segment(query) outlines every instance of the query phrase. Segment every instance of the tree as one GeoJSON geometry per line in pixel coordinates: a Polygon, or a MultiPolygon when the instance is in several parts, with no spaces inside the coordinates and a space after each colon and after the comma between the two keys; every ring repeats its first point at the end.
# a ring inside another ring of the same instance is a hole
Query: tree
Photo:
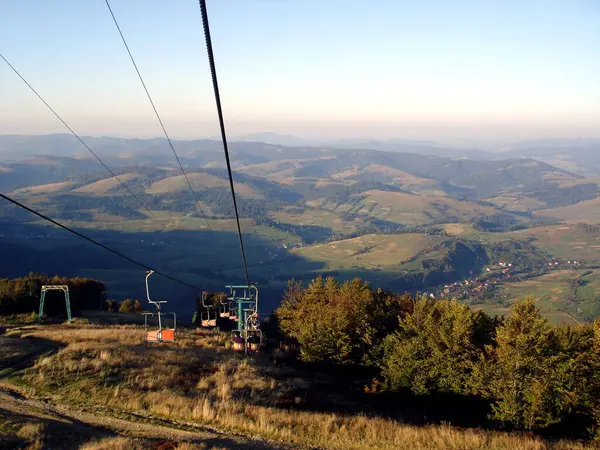
{"type": "Polygon", "coordinates": [[[281,330],[297,340],[301,347],[301,358],[306,361],[326,361],[338,363],[351,363],[374,364],[374,356],[383,338],[398,325],[398,317],[403,309],[413,307],[408,297],[398,298],[389,295],[380,290],[373,292],[368,284],[358,278],[340,284],[331,277],[325,279],[318,277],[305,288],[292,280],[276,313],[280,323],[281,330]]]}
{"type": "Polygon", "coordinates": [[[132,300],[130,299],[126,299],[121,302],[121,304],[119,310],[119,312],[124,313],[130,313],[134,312],[134,304],[132,300]]]}
{"type": "Polygon", "coordinates": [[[119,311],[120,306],[117,300],[113,299],[108,299],[110,300],[106,300],[106,303],[107,311],[111,312],[115,312],[119,311]]]}
{"type": "Polygon", "coordinates": [[[388,336],[383,343],[384,355],[380,364],[384,381],[384,388],[395,391],[405,387],[417,394],[427,394],[435,391],[452,392],[462,394],[471,393],[471,375],[483,349],[476,345],[475,336],[483,333],[478,329],[483,323],[481,316],[474,313],[467,306],[456,301],[442,300],[430,300],[423,298],[416,302],[413,312],[402,319],[398,331],[388,336]]]}
{"type": "Polygon", "coordinates": [[[592,399],[593,385],[591,377],[595,371],[593,366],[596,359],[592,354],[594,343],[594,332],[590,327],[572,328],[552,328],[535,305],[532,297],[514,304],[511,315],[497,330],[496,346],[488,349],[487,370],[482,371],[487,379],[487,391],[492,400],[492,417],[514,427],[528,429],[542,428],[559,422],[571,413],[585,409],[592,399]]]}
{"type": "Polygon", "coordinates": [[[138,313],[142,312],[143,310],[143,308],[139,300],[137,298],[133,303],[133,312],[138,313]]]}

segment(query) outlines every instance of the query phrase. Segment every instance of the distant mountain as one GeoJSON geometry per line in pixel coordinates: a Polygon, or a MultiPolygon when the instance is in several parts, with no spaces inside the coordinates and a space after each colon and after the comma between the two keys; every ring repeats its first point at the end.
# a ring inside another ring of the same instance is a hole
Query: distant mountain
{"type": "Polygon", "coordinates": [[[232,141],[243,142],[259,142],[276,145],[295,146],[302,146],[319,144],[317,141],[303,139],[295,136],[266,132],[261,132],[259,133],[255,133],[234,137],[233,137],[232,141]]]}
{"type": "Polygon", "coordinates": [[[430,155],[451,158],[466,158],[479,160],[483,160],[491,158],[492,154],[484,150],[476,149],[449,147],[445,147],[433,142],[425,141],[417,141],[392,139],[393,140],[344,140],[329,142],[328,145],[337,148],[345,148],[386,151],[387,152],[414,153],[424,155],[430,155]]]}
{"type": "MultiPolygon", "coordinates": [[[[374,150],[409,153],[455,158],[490,159],[491,155],[483,150],[442,146],[433,142],[395,139],[388,140],[348,139],[331,141],[302,139],[294,136],[271,133],[255,133],[232,138],[230,145],[231,151],[246,155],[252,154],[256,157],[263,154],[276,152],[299,153],[347,150],[374,150]]],[[[0,135],[0,162],[12,162],[37,155],[92,157],[85,147],[72,135],[63,134],[32,136],[0,135]]],[[[167,141],[163,138],[135,139],[82,136],[82,140],[95,152],[103,158],[127,159],[133,163],[151,162],[156,163],[175,163],[167,141]]],[[[222,144],[220,139],[202,139],[198,140],[172,140],[178,154],[190,164],[198,165],[213,161],[222,161],[222,144]]],[[[268,158],[273,159],[275,154],[268,158]]]]}
{"type": "Polygon", "coordinates": [[[0,164],[0,190],[4,191],[26,186],[32,186],[57,182],[71,176],[97,170],[99,165],[98,161],[84,160],[59,156],[34,156],[20,161],[7,164],[0,164]]]}
{"type": "Polygon", "coordinates": [[[534,158],[543,161],[561,168],[587,176],[600,176],[600,139],[582,139],[580,140],[560,140],[536,141],[518,144],[511,149],[494,154],[492,159],[521,158],[519,157],[534,158]]]}
{"type": "MultiPolygon", "coordinates": [[[[541,148],[524,149],[494,154],[484,152],[437,148],[420,143],[368,141],[362,145],[392,147],[393,151],[302,146],[295,147],[255,142],[232,142],[230,148],[234,169],[250,176],[265,177],[272,181],[287,183],[309,178],[322,180],[321,184],[335,182],[353,183],[360,181],[385,183],[417,192],[436,190],[445,195],[475,199],[491,197],[504,193],[539,189],[558,176],[562,179],[575,180],[581,177],[569,172],[568,167],[557,168],[552,163],[558,153],[541,148]],[[484,155],[487,161],[440,155],[450,150],[456,155],[484,155]],[[413,151],[400,152],[400,148],[413,151]]],[[[0,157],[6,161],[5,155],[20,156],[19,160],[0,164],[0,188],[7,191],[26,186],[44,185],[91,172],[106,174],[104,169],[72,135],[51,135],[47,136],[0,136],[0,157]],[[65,153],[78,154],[76,158],[56,155],[65,153]]],[[[144,166],[179,169],[165,139],[129,139],[105,137],[83,137],[84,142],[102,158],[107,165],[117,171],[125,167],[144,166]]],[[[221,142],[210,140],[172,141],[182,162],[191,171],[199,169],[221,169],[225,166],[221,142]]],[[[594,147],[582,147],[556,161],[586,160],[592,169],[594,160],[600,166],[600,152],[594,153],[594,147]]],[[[178,182],[175,177],[169,185],[176,186],[178,182]]]]}

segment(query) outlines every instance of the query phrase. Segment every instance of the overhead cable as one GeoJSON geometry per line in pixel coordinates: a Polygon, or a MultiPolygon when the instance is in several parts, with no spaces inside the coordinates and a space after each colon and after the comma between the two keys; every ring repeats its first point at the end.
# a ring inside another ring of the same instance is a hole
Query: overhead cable
{"type": "Polygon", "coordinates": [[[190,190],[195,201],[198,209],[201,213],[209,230],[212,231],[210,225],[198,198],[186,173],[163,123],[161,118],[144,81],[140,71],[124,36],[114,13],[108,0],[104,0],[106,4],[125,47],[132,63],[137,73],[139,79],[155,114],[164,134],[173,153],[190,190]]]}
{"type": "Polygon", "coordinates": [[[118,181],[133,198],[149,213],[152,218],[156,218],[152,212],[142,201],[102,160],[82,139],[44,99],[21,74],[0,52],[0,57],[38,98],[71,133],[100,163],[110,174],[114,178],[118,181]]]}
{"type": "Polygon", "coordinates": [[[207,50],[214,93],[223,145],[227,167],[233,204],[237,226],[241,253],[245,277],[247,285],[250,285],[246,257],[244,247],[238,210],[231,166],[228,148],[224,121],[218,84],[211,38],[207,10],[205,0],[199,1],[201,11],[203,27],[207,50]]]}

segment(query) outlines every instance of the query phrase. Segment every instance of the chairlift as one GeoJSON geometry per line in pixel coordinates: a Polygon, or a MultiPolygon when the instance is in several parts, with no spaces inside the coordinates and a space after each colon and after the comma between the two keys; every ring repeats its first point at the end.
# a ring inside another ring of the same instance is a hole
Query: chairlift
{"type": "Polygon", "coordinates": [[[168,314],[173,316],[172,324],[173,324],[172,328],[167,327],[163,327],[163,322],[162,317],[166,314],[161,311],[161,305],[167,303],[167,301],[152,301],[149,294],[148,278],[154,273],[153,269],[147,272],[146,281],[146,290],[148,303],[154,305],[156,309],[156,313],[144,313],[145,319],[145,342],[149,343],[174,342],[176,334],[176,314],[173,312],[168,314]],[[148,326],[148,316],[152,316],[157,315],[158,325],[158,330],[150,330],[148,326]]]}
{"type": "Polygon", "coordinates": [[[207,304],[207,292],[203,290],[202,295],[202,303],[203,309],[200,314],[201,318],[201,327],[216,327],[217,323],[217,317],[214,304],[207,304]]]}
{"type": "Polygon", "coordinates": [[[234,311],[235,315],[231,317],[237,324],[237,330],[232,332],[232,349],[235,351],[243,351],[246,353],[253,353],[259,349],[264,338],[260,329],[260,321],[258,315],[258,289],[254,283],[249,285],[237,286],[226,286],[230,291],[228,298],[230,305],[230,311],[234,311]]]}

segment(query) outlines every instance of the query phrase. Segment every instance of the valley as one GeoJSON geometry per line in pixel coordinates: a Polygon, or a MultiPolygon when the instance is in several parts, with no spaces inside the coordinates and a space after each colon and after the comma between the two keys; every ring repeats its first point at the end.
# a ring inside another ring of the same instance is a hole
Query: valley
{"type": "MultiPolygon", "coordinates": [[[[490,289],[459,296],[474,307],[504,308],[518,298],[534,294],[545,314],[569,314],[576,320],[590,320],[600,314],[600,290],[594,274],[600,264],[600,227],[598,178],[547,163],[548,157],[522,157],[511,150],[506,159],[493,158],[469,159],[375,150],[328,147],[292,147],[254,142],[232,142],[235,184],[251,280],[260,283],[263,313],[274,310],[289,279],[308,281],[318,274],[344,280],[358,276],[384,289],[444,295],[445,286],[490,275],[486,269],[512,263],[510,273],[490,289]],[[574,280],[582,284],[574,297],[567,287],[574,280]]],[[[87,158],[68,136],[57,135],[44,137],[0,137],[0,188],[11,197],[107,245],[204,288],[217,291],[243,277],[230,193],[218,141],[175,141],[200,203],[201,212],[161,139],[141,140],[85,138],[144,206],[135,199],[95,161],[87,158]]],[[[22,276],[30,271],[101,278],[107,284],[110,298],[144,297],[143,271],[84,242],[5,202],[0,209],[0,251],[11,256],[0,263],[2,276],[22,276]]],[[[193,312],[190,290],[164,279],[155,288],[183,315],[193,312]]]]}

